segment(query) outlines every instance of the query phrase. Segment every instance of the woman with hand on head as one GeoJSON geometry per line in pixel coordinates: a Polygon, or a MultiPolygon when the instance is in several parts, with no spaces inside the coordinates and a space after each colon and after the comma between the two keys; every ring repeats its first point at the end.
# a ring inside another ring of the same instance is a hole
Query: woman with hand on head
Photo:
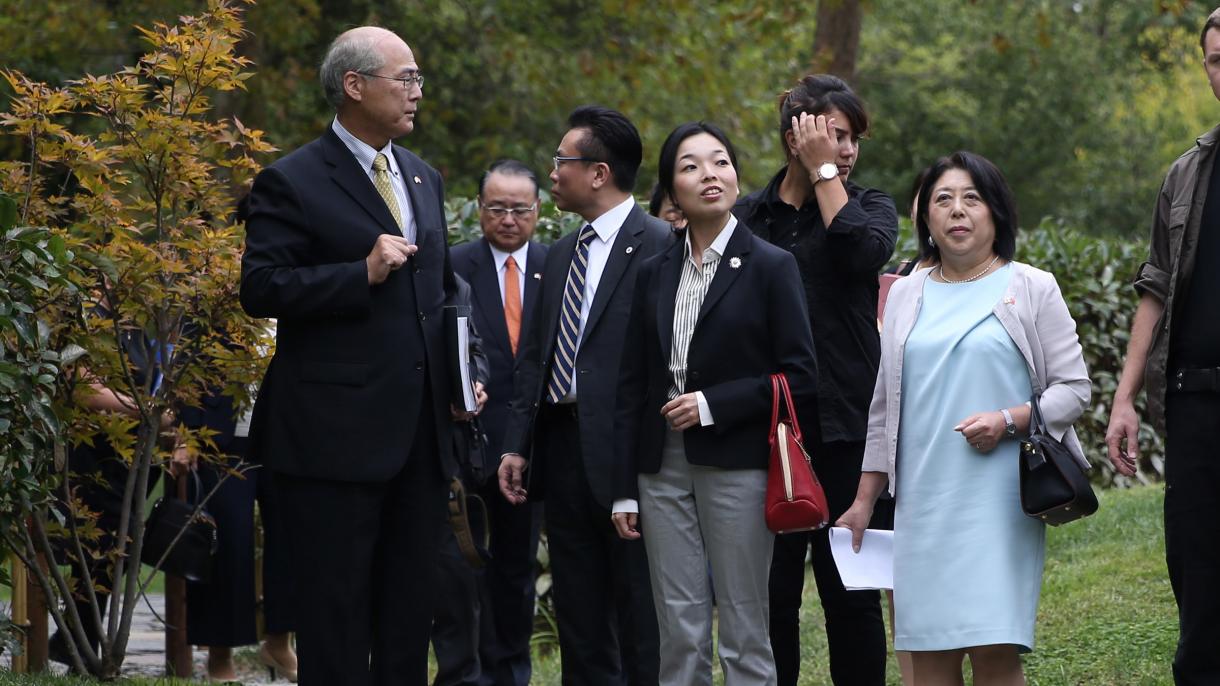
{"type": "Polygon", "coordinates": [[[659,165],[660,184],[687,217],[688,225],[668,249],[640,266],[622,363],[615,424],[618,447],[612,520],[623,539],[644,537],[661,640],[660,684],[676,686],[712,685],[712,597],[706,566],[710,562],[719,616],[719,654],[727,686],[775,685],[776,675],[768,635],[768,576],[774,538],[764,521],[772,392],[770,374],[785,372],[799,407],[811,400],[817,386],[814,348],[796,263],[792,255],[757,238],[730,213],[739,193],[735,154],[728,137],[714,125],[699,122],[679,125],[663,144],[659,165]]]}
{"type": "Polygon", "coordinates": [[[919,192],[918,233],[939,263],[896,282],[890,291],[882,335],[882,355],[872,403],[862,477],[856,500],[836,524],[850,528],[857,548],[876,499],[887,486],[896,499],[894,547],[895,649],[912,651],[915,684],[962,684],[963,659],[970,656],[974,682],[979,685],[1024,684],[1019,653],[1032,650],[1044,555],[1045,524],[1022,513],[1017,466],[1020,439],[1029,429],[1031,391],[1041,393],[1040,406],[1050,433],[1085,461],[1071,424],[1087,407],[1091,386],[1072,317],[1052,274],[1013,260],[1017,228],[1015,201],[1001,172],[985,158],[962,151],[933,164],[919,192]]]}

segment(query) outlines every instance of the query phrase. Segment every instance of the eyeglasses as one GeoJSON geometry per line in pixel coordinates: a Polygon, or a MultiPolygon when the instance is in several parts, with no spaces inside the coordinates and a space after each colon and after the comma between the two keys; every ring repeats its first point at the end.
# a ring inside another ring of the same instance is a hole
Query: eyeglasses
{"type": "Polygon", "coordinates": [[[399,82],[402,86],[404,90],[409,90],[412,84],[418,85],[422,89],[425,78],[421,73],[417,72],[405,77],[393,77],[358,71],[355,73],[368,77],[372,77],[399,82]]]}
{"type": "Polygon", "coordinates": [[[554,169],[558,169],[561,163],[566,162],[580,162],[593,163],[602,162],[602,160],[580,156],[553,156],[554,169]]]}
{"type": "Polygon", "coordinates": [[[519,207],[509,208],[494,206],[481,206],[481,210],[485,211],[493,218],[498,219],[502,219],[511,213],[514,219],[523,219],[535,212],[538,207],[536,203],[526,207],[519,207]]]}

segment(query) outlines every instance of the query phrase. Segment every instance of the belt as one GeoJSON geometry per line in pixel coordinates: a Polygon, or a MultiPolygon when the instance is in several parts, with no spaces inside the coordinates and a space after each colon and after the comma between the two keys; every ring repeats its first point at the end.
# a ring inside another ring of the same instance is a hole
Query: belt
{"type": "Polygon", "coordinates": [[[1169,378],[1168,391],[1173,392],[1220,392],[1220,368],[1180,368],[1169,378]]]}
{"type": "Polygon", "coordinates": [[[576,422],[579,418],[578,411],[578,404],[575,402],[569,403],[555,404],[544,402],[543,407],[548,415],[559,418],[566,419],[576,422]]]}

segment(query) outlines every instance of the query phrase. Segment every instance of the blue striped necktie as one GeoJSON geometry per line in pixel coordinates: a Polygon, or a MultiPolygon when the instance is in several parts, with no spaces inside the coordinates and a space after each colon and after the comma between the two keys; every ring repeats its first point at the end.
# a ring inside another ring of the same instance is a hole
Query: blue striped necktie
{"type": "Polygon", "coordinates": [[[592,226],[586,224],[579,235],[565,284],[551,377],[548,386],[548,398],[551,403],[557,403],[572,390],[574,378],[574,364],[576,356],[580,319],[585,287],[590,245],[596,234],[592,226]]]}

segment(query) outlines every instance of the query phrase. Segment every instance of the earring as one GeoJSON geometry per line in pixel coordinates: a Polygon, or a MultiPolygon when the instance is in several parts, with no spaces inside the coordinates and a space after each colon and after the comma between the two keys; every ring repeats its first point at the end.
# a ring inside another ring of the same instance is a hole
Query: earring
{"type": "Polygon", "coordinates": [[[936,245],[934,239],[929,235],[927,239],[927,242],[930,248],[936,248],[936,245]]]}

